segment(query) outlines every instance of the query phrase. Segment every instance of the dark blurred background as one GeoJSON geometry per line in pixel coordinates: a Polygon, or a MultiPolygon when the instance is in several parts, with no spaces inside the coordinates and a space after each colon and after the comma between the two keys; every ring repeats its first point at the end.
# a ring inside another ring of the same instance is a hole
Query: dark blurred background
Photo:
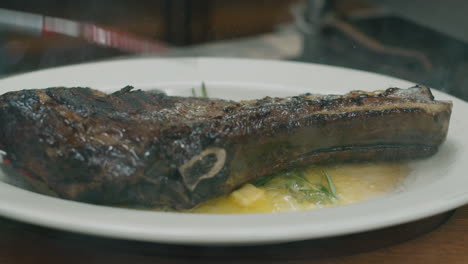
{"type": "Polygon", "coordinates": [[[430,1],[376,0],[141,0],[137,1],[121,0],[82,1],[60,0],[2,0],[0,4],[0,76],[63,65],[107,59],[136,56],[172,56],[218,56],[268,58],[311,62],[342,66],[385,74],[432,86],[467,100],[468,96],[468,31],[465,26],[468,22],[468,2],[462,0],[430,1]],[[163,49],[141,50],[143,44],[135,40],[153,43],[163,49]],[[91,35],[84,36],[76,33],[76,25],[91,30],[91,35]],[[106,34],[118,34],[109,40],[100,38],[106,34]],[[45,30],[52,23],[53,30],[45,30]]]}

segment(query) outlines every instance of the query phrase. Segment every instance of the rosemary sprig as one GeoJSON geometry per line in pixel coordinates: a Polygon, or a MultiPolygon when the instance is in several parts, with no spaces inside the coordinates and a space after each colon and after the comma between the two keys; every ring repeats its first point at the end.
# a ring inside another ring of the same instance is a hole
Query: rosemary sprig
{"type": "Polygon", "coordinates": [[[193,88],[192,86],[191,91],[193,97],[197,97],[197,95],[194,86],[193,88]]]}
{"type": "Polygon", "coordinates": [[[208,98],[208,95],[206,86],[204,82],[203,81],[201,87],[202,97],[207,98],[208,98]]]}
{"type": "Polygon", "coordinates": [[[326,170],[322,170],[322,172],[326,177],[329,187],[330,190],[332,195],[336,198],[337,196],[336,188],[330,176],[327,172],[326,170]]]}
{"type": "Polygon", "coordinates": [[[208,98],[208,95],[207,88],[204,82],[202,82],[200,90],[201,90],[201,96],[197,96],[196,89],[197,88],[192,87],[191,89],[192,97],[195,97],[208,98]]]}
{"type": "Polygon", "coordinates": [[[324,170],[322,171],[327,178],[328,188],[322,184],[314,184],[310,182],[303,176],[299,170],[276,174],[263,177],[254,182],[254,185],[258,187],[263,186],[267,188],[278,189],[284,189],[299,202],[331,203],[337,200],[336,188],[330,176],[324,170]]]}

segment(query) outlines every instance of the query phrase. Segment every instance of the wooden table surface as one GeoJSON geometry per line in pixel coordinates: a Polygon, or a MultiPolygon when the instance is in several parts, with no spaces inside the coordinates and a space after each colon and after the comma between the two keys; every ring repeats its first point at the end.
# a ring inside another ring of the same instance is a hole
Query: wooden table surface
{"type": "Polygon", "coordinates": [[[186,263],[331,263],[468,263],[468,205],[456,210],[407,224],[375,231],[338,237],[276,245],[247,247],[207,247],[179,246],[108,239],[59,231],[25,224],[0,217],[0,264],[18,264],[41,263],[53,264],[96,263],[102,264],[109,263],[115,264],[186,263]]]}

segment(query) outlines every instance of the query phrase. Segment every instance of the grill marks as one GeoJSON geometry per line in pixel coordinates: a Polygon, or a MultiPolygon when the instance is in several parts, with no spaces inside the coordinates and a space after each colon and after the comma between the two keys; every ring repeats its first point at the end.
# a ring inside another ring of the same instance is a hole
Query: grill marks
{"type": "Polygon", "coordinates": [[[201,98],[184,98],[133,90],[128,86],[119,91],[108,95],[88,88],[52,88],[8,93],[0,96],[0,148],[8,152],[8,158],[15,167],[28,171],[41,180],[62,198],[102,204],[117,204],[187,208],[205,200],[230,191],[242,184],[269,173],[314,162],[335,162],[383,159],[399,159],[425,157],[434,154],[446,137],[451,110],[451,103],[435,101],[427,87],[416,87],[404,90],[395,88],[373,92],[354,91],[348,94],[319,96],[308,94],[286,98],[264,98],[259,100],[239,102],[201,98]]]}

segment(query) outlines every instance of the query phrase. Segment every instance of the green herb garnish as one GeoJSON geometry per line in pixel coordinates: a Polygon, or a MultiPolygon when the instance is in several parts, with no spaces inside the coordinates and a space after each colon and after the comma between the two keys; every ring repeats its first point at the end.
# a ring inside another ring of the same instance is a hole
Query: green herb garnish
{"type": "MultiPolygon", "coordinates": [[[[201,91],[201,95],[200,97],[204,98],[208,98],[208,94],[206,86],[204,82],[202,82],[200,90],[201,91]]],[[[191,92],[193,97],[198,97],[196,92],[196,88],[191,88],[191,92]]]]}
{"type": "Polygon", "coordinates": [[[322,172],[326,177],[329,187],[330,190],[333,195],[334,196],[336,197],[337,195],[336,188],[329,174],[324,170],[322,170],[322,172]]]}
{"type": "Polygon", "coordinates": [[[284,189],[299,202],[329,203],[332,203],[337,200],[336,189],[330,176],[325,171],[321,171],[327,176],[328,188],[322,184],[314,184],[308,181],[302,174],[301,170],[297,170],[293,171],[290,171],[283,173],[266,176],[259,179],[253,184],[258,187],[262,186],[266,188],[275,189],[284,189]]]}
{"type": "Polygon", "coordinates": [[[207,98],[208,98],[208,95],[206,86],[204,82],[203,81],[201,87],[202,97],[207,98]]]}

